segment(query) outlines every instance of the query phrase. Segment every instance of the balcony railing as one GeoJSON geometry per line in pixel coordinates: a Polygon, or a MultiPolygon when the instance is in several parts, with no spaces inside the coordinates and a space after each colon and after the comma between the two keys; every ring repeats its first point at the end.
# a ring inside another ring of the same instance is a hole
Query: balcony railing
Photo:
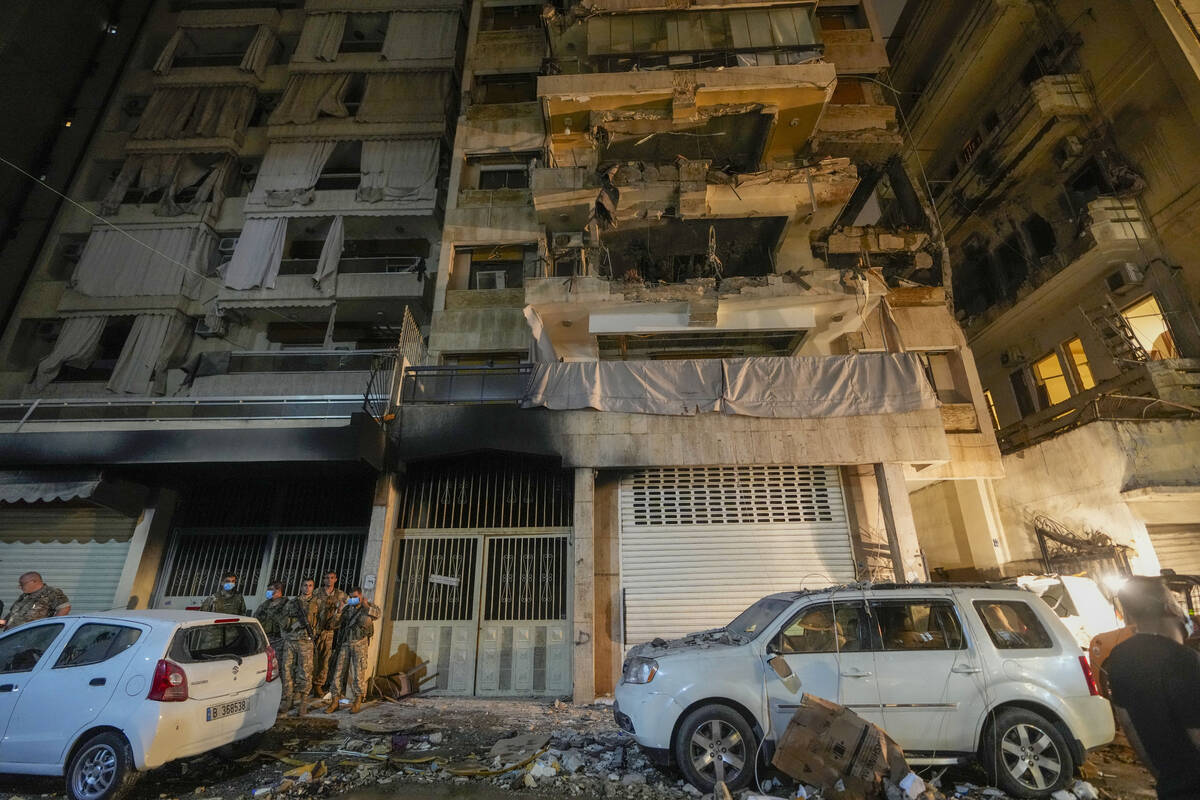
{"type": "Polygon", "coordinates": [[[363,409],[363,394],[332,396],[163,398],[147,399],[40,399],[17,401],[0,401],[0,424],[15,423],[20,427],[27,424],[49,422],[89,422],[215,420],[265,420],[269,419],[322,420],[346,419],[363,409]]]}
{"type": "Polygon", "coordinates": [[[299,350],[295,351],[252,351],[231,353],[228,373],[304,372],[355,371],[370,371],[375,356],[388,352],[383,350],[352,350],[314,351],[299,350]]]}
{"type": "MultiPolygon", "coordinates": [[[[338,274],[397,274],[417,272],[426,260],[419,256],[380,256],[376,257],[341,257],[338,264],[338,274]]],[[[318,258],[286,258],[281,260],[279,275],[314,275],[318,264],[318,258]]]]}
{"type": "Polygon", "coordinates": [[[524,363],[517,365],[495,366],[432,366],[410,367],[405,370],[401,388],[401,404],[516,404],[524,394],[533,365],[524,363]]]}

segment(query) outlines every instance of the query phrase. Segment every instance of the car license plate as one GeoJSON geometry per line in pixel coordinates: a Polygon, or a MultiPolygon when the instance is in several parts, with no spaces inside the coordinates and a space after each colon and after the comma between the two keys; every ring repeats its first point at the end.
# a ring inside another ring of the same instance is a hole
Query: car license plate
{"type": "Polygon", "coordinates": [[[245,699],[208,707],[206,711],[207,721],[212,721],[237,714],[241,714],[245,712],[247,707],[247,703],[245,699]]]}

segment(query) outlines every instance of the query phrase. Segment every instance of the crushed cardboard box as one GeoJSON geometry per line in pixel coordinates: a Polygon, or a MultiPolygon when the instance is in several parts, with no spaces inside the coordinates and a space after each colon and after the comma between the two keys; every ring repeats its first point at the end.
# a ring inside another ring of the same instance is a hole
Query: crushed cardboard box
{"type": "Polygon", "coordinates": [[[840,800],[867,800],[884,796],[883,783],[885,779],[898,784],[910,771],[901,749],[880,729],[845,707],[806,693],[777,746],[773,761],[774,766],[798,781],[822,789],[825,797],[840,800]]]}

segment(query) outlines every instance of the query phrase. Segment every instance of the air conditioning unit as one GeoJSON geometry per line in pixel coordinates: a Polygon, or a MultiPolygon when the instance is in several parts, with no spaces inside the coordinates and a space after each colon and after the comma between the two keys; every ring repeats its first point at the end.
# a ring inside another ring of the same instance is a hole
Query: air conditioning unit
{"type": "Polygon", "coordinates": [[[475,272],[476,289],[502,289],[506,288],[506,273],[502,270],[497,270],[493,271],[481,271],[475,272]]]}
{"type": "Polygon", "coordinates": [[[81,257],[85,246],[85,242],[70,242],[63,245],[61,251],[63,259],[70,263],[77,263],[81,257]]]}
{"type": "Polygon", "coordinates": [[[1069,169],[1083,155],[1084,149],[1083,141],[1077,136],[1065,136],[1059,143],[1055,152],[1055,158],[1060,169],[1069,169]]]}
{"type": "Polygon", "coordinates": [[[251,178],[256,176],[259,170],[259,163],[255,162],[244,162],[240,164],[239,171],[243,177],[251,178]]]}
{"type": "Polygon", "coordinates": [[[227,237],[219,240],[217,247],[217,252],[223,256],[232,256],[237,246],[239,239],[238,237],[227,237]]]}
{"type": "Polygon", "coordinates": [[[227,322],[223,317],[219,318],[215,327],[211,326],[206,318],[202,317],[197,320],[195,328],[195,335],[201,338],[211,338],[223,336],[226,332],[227,328],[227,322]]]}
{"type": "Polygon", "coordinates": [[[577,232],[571,232],[557,233],[553,234],[553,245],[555,249],[563,249],[582,248],[586,246],[586,235],[582,230],[577,232]]]}
{"type": "Polygon", "coordinates": [[[1106,283],[1110,291],[1117,293],[1124,293],[1129,291],[1142,283],[1145,277],[1141,269],[1135,264],[1131,262],[1125,262],[1119,268],[1106,276],[1106,283]]]}
{"type": "Polygon", "coordinates": [[[1007,366],[1007,365],[1024,363],[1026,359],[1022,350],[1017,347],[1012,347],[1001,352],[1000,357],[1001,364],[1007,366]]]}

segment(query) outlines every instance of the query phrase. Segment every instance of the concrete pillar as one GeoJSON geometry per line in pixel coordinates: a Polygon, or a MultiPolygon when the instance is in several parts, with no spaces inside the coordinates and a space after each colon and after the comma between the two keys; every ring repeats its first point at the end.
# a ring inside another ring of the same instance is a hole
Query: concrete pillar
{"type": "Polygon", "coordinates": [[[921,582],[929,579],[918,540],[906,483],[903,464],[894,463],[876,463],[874,468],[880,503],[896,575],[896,581],[902,583],[921,582]]]}
{"type": "Polygon", "coordinates": [[[149,506],[145,509],[135,528],[129,551],[114,598],[114,608],[145,609],[151,606],[168,540],[171,521],[179,495],[171,490],[161,489],[156,492],[149,506]]]}
{"type": "Polygon", "coordinates": [[[993,493],[990,480],[983,479],[951,480],[956,495],[973,566],[987,578],[998,577],[1000,573],[1000,566],[1010,560],[1005,542],[1003,527],[993,493]]]}
{"type": "MultiPolygon", "coordinates": [[[[368,663],[375,664],[379,662],[380,653],[391,653],[390,641],[392,629],[389,619],[392,611],[387,604],[394,566],[395,534],[399,496],[394,473],[384,472],[377,479],[367,540],[364,548],[360,576],[364,596],[373,603],[381,608],[382,614],[371,642],[368,663]]],[[[347,591],[354,587],[344,586],[347,591]]]]}
{"type": "Polygon", "coordinates": [[[594,638],[595,626],[594,574],[595,570],[594,529],[595,514],[594,503],[595,472],[590,468],[576,468],[575,472],[573,520],[574,591],[573,598],[573,699],[575,703],[589,703],[595,700],[594,638]]]}

